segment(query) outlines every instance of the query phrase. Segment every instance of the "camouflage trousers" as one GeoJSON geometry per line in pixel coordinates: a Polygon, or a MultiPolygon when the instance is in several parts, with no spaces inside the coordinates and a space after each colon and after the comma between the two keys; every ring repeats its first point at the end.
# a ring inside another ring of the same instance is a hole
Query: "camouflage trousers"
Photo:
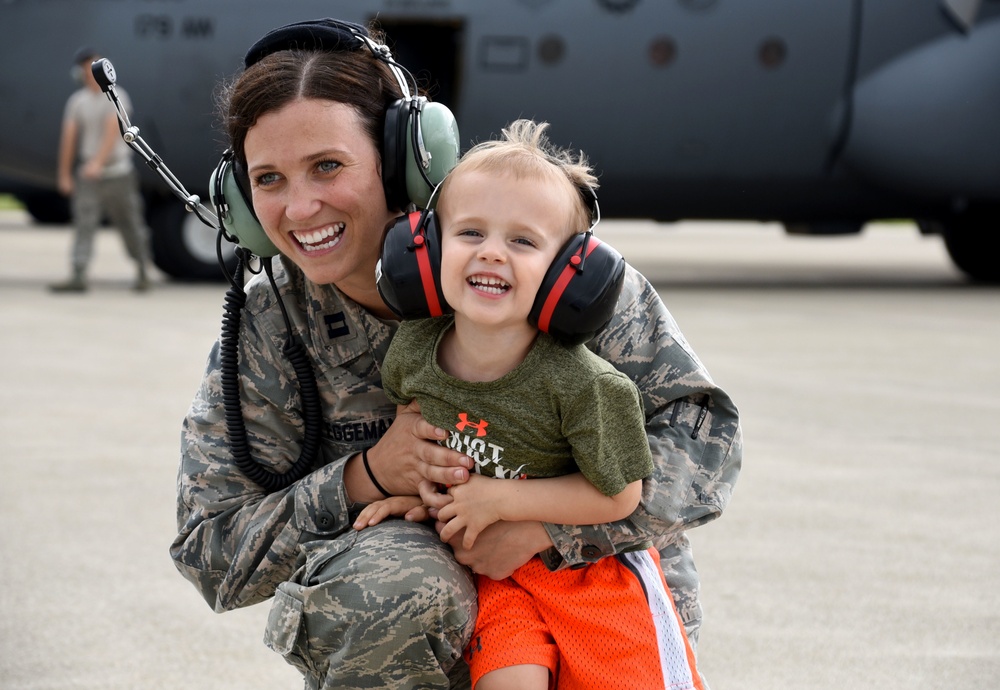
{"type": "MultiPolygon", "coordinates": [[[[306,562],[289,581],[281,584],[274,597],[265,634],[265,644],[303,672],[306,690],[331,690],[335,688],[468,690],[471,684],[462,653],[470,638],[477,611],[474,582],[469,571],[455,561],[448,546],[441,543],[433,529],[423,525],[394,520],[356,532],[351,530],[332,540],[305,543],[306,562]]],[[[693,648],[696,644],[701,617],[698,601],[698,581],[687,540],[682,535],[680,540],[660,545],[661,563],[693,648]]]]}
{"type": "Polygon", "coordinates": [[[117,177],[95,180],[77,178],[76,187],[72,199],[72,210],[75,229],[71,261],[74,271],[84,272],[92,259],[95,236],[100,228],[102,214],[106,214],[121,236],[126,250],[130,257],[141,265],[148,262],[150,257],[150,232],[144,221],[144,204],[139,188],[137,173],[133,170],[127,174],[117,177]]]}
{"type": "Polygon", "coordinates": [[[357,532],[350,530],[335,539],[306,543],[306,564],[275,593],[265,635],[265,644],[303,672],[307,689],[362,688],[394,689],[469,688],[468,669],[461,655],[471,635],[477,610],[474,583],[469,570],[455,562],[450,550],[429,526],[394,520],[357,532]]]}

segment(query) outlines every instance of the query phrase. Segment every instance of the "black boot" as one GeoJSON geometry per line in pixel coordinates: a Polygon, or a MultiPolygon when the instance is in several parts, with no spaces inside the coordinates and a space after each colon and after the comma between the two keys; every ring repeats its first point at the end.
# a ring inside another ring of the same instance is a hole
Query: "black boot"
{"type": "Polygon", "coordinates": [[[66,281],[49,285],[49,289],[53,292],[58,293],[81,293],[87,291],[88,286],[83,269],[74,269],[72,276],[66,281]]]}

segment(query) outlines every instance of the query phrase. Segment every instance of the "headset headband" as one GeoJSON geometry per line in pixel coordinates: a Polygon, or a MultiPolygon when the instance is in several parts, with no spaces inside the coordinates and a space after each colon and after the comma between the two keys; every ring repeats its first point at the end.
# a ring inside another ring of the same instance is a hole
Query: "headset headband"
{"type": "Polygon", "coordinates": [[[244,67],[248,68],[268,55],[283,50],[327,51],[332,52],[356,50],[361,44],[370,41],[368,30],[360,24],[327,18],[294,23],[279,27],[268,32],[249,48],[244,58],[244,67]]]}

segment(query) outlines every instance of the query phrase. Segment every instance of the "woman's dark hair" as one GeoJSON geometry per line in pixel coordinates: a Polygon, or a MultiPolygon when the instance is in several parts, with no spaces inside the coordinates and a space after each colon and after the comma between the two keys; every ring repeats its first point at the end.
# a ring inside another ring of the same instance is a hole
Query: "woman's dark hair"
{"type": "Polygon", "coordinates": [[[381,155],[383,146],[383,131],[387,107],[403,96],[397,81],[389,67],[363,45],[356,50],[327,52],[314,51],[282,50],[269,55],[252,65],[228,84],[224,84],[218,96],[218,105],[223,125],[236,158],[242,163],[246,162],[244,145],[247,132],[262,115],[281,108],[300,98],[324,99],[352,106],[360,116],[363,125],[381,155]]]}

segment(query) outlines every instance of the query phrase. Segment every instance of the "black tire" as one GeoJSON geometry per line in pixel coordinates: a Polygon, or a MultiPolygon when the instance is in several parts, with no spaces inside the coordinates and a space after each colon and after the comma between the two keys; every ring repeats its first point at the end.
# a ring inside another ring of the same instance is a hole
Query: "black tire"
{"type": "MultiPolygon", "coordinates": [[[[151,244],[153,262],[163,272],[174,279],[186,281],[225,281],[225,275],[219,265],[216,250],[216,239],[217,231],[202,223],[195,214],[186,210],[183,203],[177,199],[169,198],[152,201],[147,200],[147,219],[152,232],[151,244]]],[[[232,244],[224,241],[224,256],[230,272],[235,266],[235,257],[232,244]]]]}
{"type": "Polygon", "coordinates": [[[1000,255],[995,249],[1000,229],[1000,209],[970,211],[943,221],[943,239],[949,255],[956,266],[975,282],[994,284],[1000,283],[1000,255]]]}
{"type": "Polygon", "coordinates": [[[837,235],[850,235],[862,233],[866,221],[852,220],[835,220],[831,221],[814,221],[810,222],[784,223],[785,232],[790,235],[832,236],[837,235]]]}
{"type": "Polygon", "coordinates": [[[56,192],[34,191],[20,193],[16,195],[34,221],[43,224],[55,224],[63,225],[71,223],[71,212],[68,198],[56,192]]]}

